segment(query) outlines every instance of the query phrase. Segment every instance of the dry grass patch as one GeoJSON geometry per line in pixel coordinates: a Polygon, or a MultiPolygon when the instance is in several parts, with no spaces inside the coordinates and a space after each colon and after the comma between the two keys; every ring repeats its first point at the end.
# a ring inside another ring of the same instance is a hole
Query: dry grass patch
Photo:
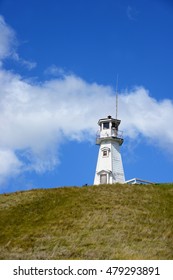
{"type": "Polygon", "coordinates": [[[71,188],[44,189],[0,195],[0,258],[3,259],[173,259],[173,185],[152,185],[148,186],[134,185],[132,186],[115,184],[117,185],[94,186],[79,188],[75,187],[71,188]]]}

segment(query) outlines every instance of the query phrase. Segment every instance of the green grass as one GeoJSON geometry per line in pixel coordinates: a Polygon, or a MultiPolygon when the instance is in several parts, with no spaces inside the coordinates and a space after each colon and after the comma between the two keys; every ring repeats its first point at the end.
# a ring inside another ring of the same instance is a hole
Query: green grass
{"type": "Polygon", "coordinates": [[[123,185],[117,184],[113,185],[63,188],[34,190],[0,195],[0,259],[109,259],[173,259],[173,185],[123,185]]]}

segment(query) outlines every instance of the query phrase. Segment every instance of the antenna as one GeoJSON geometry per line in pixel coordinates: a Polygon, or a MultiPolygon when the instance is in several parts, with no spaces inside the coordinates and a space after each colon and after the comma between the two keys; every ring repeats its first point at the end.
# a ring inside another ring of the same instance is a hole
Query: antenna
{"type": "Polygon", "coordinates": [[[116,120],[118,116],[118,75],[117,73],[116,84],[116,120]]]}

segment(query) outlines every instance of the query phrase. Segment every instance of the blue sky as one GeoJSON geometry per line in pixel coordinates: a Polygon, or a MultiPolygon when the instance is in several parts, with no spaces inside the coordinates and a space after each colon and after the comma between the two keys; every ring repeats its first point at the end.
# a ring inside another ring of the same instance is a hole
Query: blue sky
{"type": "Polygon", "coordinates": [[[173,71],[173,4],[168,0],[145,0],[139,1],[133,0],[48,0],[27,1],[19,0],[0,0],[0,156],[0,193],[33,188],[40,188],[89,184],[93,183],[98,152],[98,148],[95,144],[95,136],[98,129],[97,124],[98,119],[110,115],[115,116],[115,99],[116,77],[118,73],[119,108],[118,116],[122,121],[120,129],[124,131],[124,143],[121,149],[126,180],[136,177],[156,182],[173,182],[173,133],[172,129],[173,117],[172,85],[173,71]]]}

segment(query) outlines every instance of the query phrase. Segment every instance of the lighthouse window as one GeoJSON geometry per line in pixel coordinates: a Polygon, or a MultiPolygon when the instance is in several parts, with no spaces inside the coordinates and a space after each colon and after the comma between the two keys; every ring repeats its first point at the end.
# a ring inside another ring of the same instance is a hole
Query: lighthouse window
{"type": "Polygon", "coordinates": [[[108,155],[108,150],[103,150],[103,157],[107,157],[108,155]]]}
{"type": "Polygon", "coordinates": [[[104,124],[103,122],[103,129],[109,129],[109,122],[105,122],[104,124]]]}
{"type": "Polygon", "coordinates": [[[106,147],[103,147],[102,150],[102,156],[104,157],[108,157],[109,156],[110,148],[106,147]]]}

